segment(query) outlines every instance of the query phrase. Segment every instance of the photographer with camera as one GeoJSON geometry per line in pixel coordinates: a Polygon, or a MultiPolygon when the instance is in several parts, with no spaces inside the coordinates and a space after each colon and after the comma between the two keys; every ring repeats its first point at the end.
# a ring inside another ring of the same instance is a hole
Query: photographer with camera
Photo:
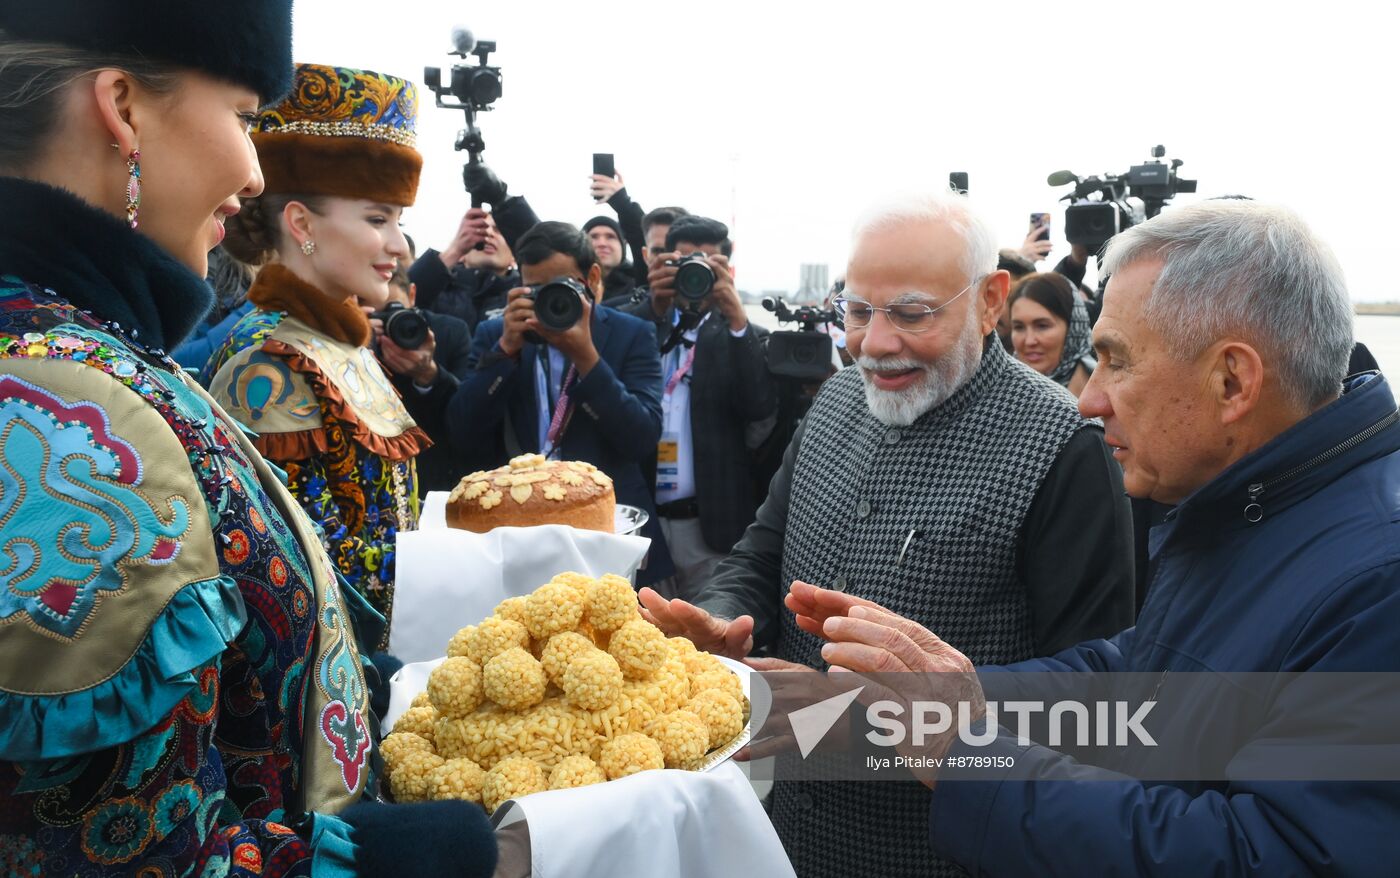
{"type": "Polygon", "coordinates": [[[663,251],[651,259],[650,289],[646,297],[620,309],[655,322],[663,364],[662,433],[656,453],[657,510],[677,572],[670,596],[687,596],[704,583],[753,520],[759,501],[752,478],[752,456],[746,441],[749,424],[771,417],[777,405],[773,381],[764,361],[764,330],[750,324],[738,295],[727,257],[732,250],[726,225],[710,218],[680,217],[669,228],[663,251]]]}
{"type": "Polygon", "coordinates": [[[430,248],[412,264],[408,272],[408,280],[416,286],[418,300],[422,308],[440,314],[450,315],[463,321],[472,329],[490,313],[504,308],[506,296],[509,290],[519,285],[519,275],[515,268],[514,255],[491,214],[480,208],[471,208],[465,214],[449,245],[441,252],[430,248]]]}
{"type": "Polygon", "coordinates": [[[420,496],[432,491],[450,491],[463,474],[450,449],[445,415],[448,402],[469,371],[472,334],[468,324],[452,315],[435,313],[415,308],[416,291],[401,266],[391,279],[389,301],[381,312],[361,301],[373,334],[372,345],[386,369],[408,412],[434,443],[416,458],[420,496]]]}
{"type": "Polygon", "coordinates": [[[643,466],[655,453],[660,434],[662,384],[660,363],[650,323],[596,304],[602,290],[602,271],[586,238],[574,225],[544,221],[521,237],[516,247],[524,286],[511,290],[505,314],[479,324],[472,344],[471,369],[450,402],[447,413],[448,432],[460,458],[470,458],[476,468],[491,469],[522,453],[541,453],[550,458],[592,462],[613,479],[617,502],[642,508],[652,516],[642,532],[654,542],[638,581],[649,583],[670,575],[671,567],[643,466]]]}

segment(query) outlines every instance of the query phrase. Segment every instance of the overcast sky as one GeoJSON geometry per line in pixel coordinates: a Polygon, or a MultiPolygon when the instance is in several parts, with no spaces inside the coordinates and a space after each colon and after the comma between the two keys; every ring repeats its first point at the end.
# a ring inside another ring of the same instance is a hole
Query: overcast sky
{"type": "MultiPolygon", "coordinates": [[[[449,67],[450,28],[459,21],[498,45],[505,95],[483,120],[487,162],[545,218],[580,223],[599,211],[587,194],[592,152],[612,152],[634,199],[647,208],[671,203],[733,223],[739,284],[747,290],[794,289],[802,262],[830,263],[834,277],[844,266],[851,223],[866,204],[892,190],[944,186],[951,170],[969,171],[973,198],[998,228],[1005,246],[1020,246],[1031,211],[1052,211],[1058,257],[1064,254],[1062,205],[1044,177],[1060,167],[1086,174],[1128,170],[1160,142],[1186,163],[1180,173],[1200,180],[1200,197],[1236,192],[1290,205],[1335,247],[1356,300],[1400,299],[1384,254],[1394,253],[1400,186],[1394,137],[1394,14],[1383,4],[1015,2],[926,3],[620,2],[447,3],[437,0],[296,0],[296,59],[365,68],[421,80],[424,65],[449,67]]],[[[418,203],[405,225],[421,246],[444,246],[468,202],[459,182],[464,155],[451,150],[461,113],[434,108],[426,93],[418,126],[425,167],[418,203]]]]}

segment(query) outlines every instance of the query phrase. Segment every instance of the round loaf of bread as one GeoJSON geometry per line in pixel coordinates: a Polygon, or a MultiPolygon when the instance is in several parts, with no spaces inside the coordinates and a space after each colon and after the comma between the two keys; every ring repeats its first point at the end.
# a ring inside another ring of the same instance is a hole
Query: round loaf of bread
{"type": "Polygon", "coordinates": [[[489,472],[477,472],[463,478],[450,494],[447,502],[446,517],[448,526],[484,534],[497,527],[528,527],[549,524],[561,524],[583,529],[614,533],[616,502],[611,479],[591,464],[579,462],[549,461],[537,453],[514,458],[509,465],[489,472]]]}

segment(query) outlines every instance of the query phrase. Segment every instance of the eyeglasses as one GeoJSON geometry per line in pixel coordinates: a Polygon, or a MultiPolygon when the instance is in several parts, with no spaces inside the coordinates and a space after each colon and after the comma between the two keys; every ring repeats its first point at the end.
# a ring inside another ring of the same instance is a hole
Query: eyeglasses
{"type": "Polygon", "coordinates": [[[915,303],[898,303],[885,307],[877,307],[861,300],[843,295],[836,298],[833,303],[841,314],[847,329],[864,329],[870,325],[876,312],[883,312],[894,329],[909,333],[923,333],[936,323],[936,314],[978,285],[982,277],[978,277],[947,301],[936,307],[915,303]]]}

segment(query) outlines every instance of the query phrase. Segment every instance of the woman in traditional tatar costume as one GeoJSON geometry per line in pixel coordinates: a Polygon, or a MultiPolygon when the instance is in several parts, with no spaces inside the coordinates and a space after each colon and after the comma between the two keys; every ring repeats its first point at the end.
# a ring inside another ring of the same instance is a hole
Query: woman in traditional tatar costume
{"type": "Polygon", "coordinates": [[[279,98],[290,86],[290,0],[214,4],[167,0],[48,0],[0,4],[0,404],[0,810],[0,870],[9,875],[95,876],[256,875],[326,875],[491,874],[495,847],[479,807],[454,801],[395,807],[362,801],[373,789],[373,718],[361,645],[383,621],[339,581],[307,517],[235,423],[164,354],[195,327],[213,300],[204,278],[207,256],[242,199],[259,195],[263,182],[248,134],[260,103],[279,98]]]}
{"type": "Polygon", "coordinates": [[[419,506],[413,457],[431,443],[413,421],[369,346],[372,331],[361,305],[383,308],[396,264],[410,255],[398,223],[402,209],[415,200],[421,160],[413,145],[418,93],[412,83],[367,71],[299,64],[291,96],[260,116],[253,135],[266,183],[262,197],[247,200],[231,226],[226,248],[240,259],[263,266],[247,295],[257,308],[241,321],[208,365],[212,395],[257,435],[253,442],[267,458],[287,470],[290,490],[322,531],[326,547],[341,574],[387,618],[392,608],[396,534],[416,527],[419,506]]]}

